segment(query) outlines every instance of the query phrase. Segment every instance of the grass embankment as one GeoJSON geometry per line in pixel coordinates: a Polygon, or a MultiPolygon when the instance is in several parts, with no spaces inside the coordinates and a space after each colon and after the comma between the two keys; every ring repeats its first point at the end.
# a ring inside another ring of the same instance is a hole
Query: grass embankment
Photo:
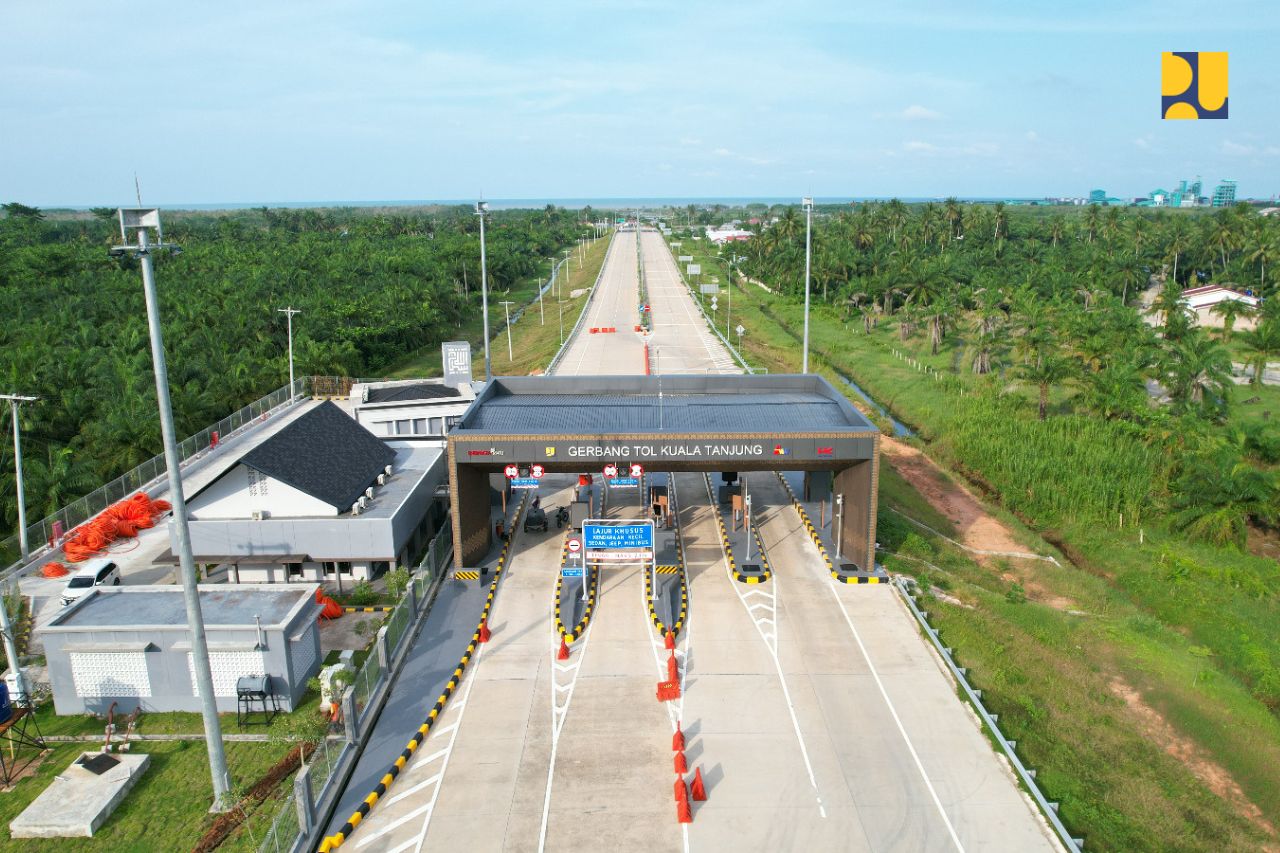
{"type": "MultiPolygon", "coordinates": [[[[544,368],[560,347],[560,326],[562,309],[564,334],[568,335],[586,302],[586,293],[573,300],[569,292],[592,287],[601,266],[610,240],[608,236],[587,244],[585,265],[580,267],[576,248],[569,265],[570,269],[567,281],[544,294],[541,315],[537,297],[539,288],[546,283],[551,263],[546,263],[537,280],[525,281],[505,292],[490,293],[490,320],[493,328],[499,329],[490,342],[493,375],[526,375],[536,369],[544,368]],[[502,300],[514,301],[513,311],[524,307],[524,313],[512,325],[512,350],[515,358],[508,359],[506,330],[502,328],[503,315],[502,300]],[[563,297],[563,304],[557,301],[558,295],[563,297]]],[[[439,376],[443,370],[438,343],[417,352],[387,372],[389,378],[413,378],[439,376]]],[[[468,318],[458,331],[458,338],[471,341],[473,350],[473,373],[483,380],[482,314],[477,310],[475,316],[468,318]]]]}
{"type": "MultiPolygon", "coordinates": [[[[102,850],[143,852],[189,850],[217,816],[208,813],[212,795],[207,755],[203,741],[135,743],[131,752],[149,754],[152,762],[143,776],[93,838],[61,839],[10,839],[7,828],[10,821],[29,805],[80,753],[96,749],[93,744],[57,744],[43,760],[34,777],[21,780],[12,792],[0,796],[0,824],[4,827],[0,849],[30,851],[82,851],[102,850]]],[[[261,743],[227,743],[226,754],[232,778],[248,788],[288,752],[287,747],[261,743]]],[[[281,796],[289,789],[283,784],[276,795],[249,809],[248,818],[219,849],[229,851],[256,851],[278,810],[281,796]]]]}
{"type": "MultiPolygon", "coordinates": [[[[1161,531],[1157,508],[1137,499],[1141,475],[1124,474],[1150,450],[1121,428],[1094,425],[1091,437],[1071,433],[1072,419],[1057,416],[1044,426],[1015,406],[994,409],[973,378],[951,373],[953,352],[929,357],[927,341],[898,342],[896,325],[883,323],[871,336],[820,304],[811,317],[811,367],[843,372],[932,441],[928,452],[960,471],[980,472],[982,485],[1068,551],[1077,567],[1035,563],[978,565],[960,551],[907,525],[891,512],[880,512],[880,537],[890,569],[923,577],[960,603],[931,603],[930,616],[962,660],[1024,760],[1037,769],[1047,796],[1061,802],[1061,817],[1094,850],[1236,850],[1280,843],[1260,822],[1280,814],[1280,723],[1271,709],[1280,649],[1276,601],[1280,593],[1280,570],[1274,562],[1231,551],[1194,546],[1161,531]],[[894,355],[895,348],[943,373],[938,380],[894,355]],[[1021,603],[1011,584],[1020,581],[1032,599],[1021,603]],[[907,557],[923,558],[938,568],[931,569],[907,557]]],[[[778,372],[798,370],[802,308],[749,284],[735,287],[734,314],[748,330],[743,340],[747,360],[778,372]]],[[[881,476],[882,501],[948,534],[946,520],[924,509],[922,498],[885,465],[881,476]]],[[[1036,551],[1055,552],[1030,529],[1005,512],[998,514],[1036,551]]],[[[696,248],[703,264],[717,264],[707,247],[696,248]]]]}

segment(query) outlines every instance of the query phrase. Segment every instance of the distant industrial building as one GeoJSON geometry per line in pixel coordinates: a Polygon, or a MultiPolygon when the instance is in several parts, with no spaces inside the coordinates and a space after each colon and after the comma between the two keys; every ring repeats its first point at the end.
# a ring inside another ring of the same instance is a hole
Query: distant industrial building
{"type": "MultiPolygon", "coordinates": [[[[338,584],[372,578],[394,565],[408,565],[447,519],[447,479],[441,447],[380,440],[332,403],[325,401],[253,449],[188,500],[191,544],[197,563],[229,566],[232,581],[328,581],[338,584]]],[[[172,550],[158,562],[176,562],[172,550]]]]}
{"type": "Polygon", "coordinates": [[[1212,199],[1212,206],[1216,208],[1219,207],[1227,207],[1231,206],[1235,203],[1237,182],[1235,180],[1223,179],[1221,183],[1215,188],[1212,199]]]}
{"type": "MultiPolygon", "coordinates": [[[[98,587],[59,614],[39,631],[45,650],[55,709],[58,714],[105,714],[113,703],[124,715],[139,707],[148,712],[198,711],[201,707],[197,692],[183,589],[178,585],[98,587]]],[[[237,711],[237,683],[244,677],[265,676],[268,695],[275,696],[281,710],[292,711],[306,692],[308,680],[319,670],[320,654],[314,584],[282,588],[220,584],[199,587],[217,706],[221,712],[237,711]]]]}

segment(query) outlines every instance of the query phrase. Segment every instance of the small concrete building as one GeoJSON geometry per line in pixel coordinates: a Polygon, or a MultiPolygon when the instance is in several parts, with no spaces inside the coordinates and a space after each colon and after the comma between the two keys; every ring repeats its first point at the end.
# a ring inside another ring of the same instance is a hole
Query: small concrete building
{"type": "Polygon", "coordinates": [[[469,381],[451,384],[441,380],[411,380],[391,382],[358,383],[351,388],[356,421],[381,439],[433,444],[443,448],[448,431],[459,422],[476,395],[469,381]]]}
{"type": "MultiPolygon", "coordinates": [[[[44,645],[57,714],[105,713],[114,701],[117,712],[128,713],[139,706],[146,712],[199,711],[183,590],[177,585],[97,587],[39,629],[44,645]]],[[[291,711],[306,692],[306,681],[319,671],[320,654],[315,584],[271,588],[249,585],[219,584],[199,587],[211,662],[216,700],[220,712],[236,712],[236,681],[243,676],[267,675],[281,709],[291,711]]]]}
{"type": "MultiPolygon", "coordinates": [[[[330,581],[337,584],[374,578],[394,565],[410,565],[445,523],[448,505],[443,448],[378,440],[330,401],[310,411],[249,452],[187,501],[192,549],[197,563],[228,566],[233,582],[291,582],[330,581]]],[[[176,563],[173,548],[158,561],[176,563]]]]}

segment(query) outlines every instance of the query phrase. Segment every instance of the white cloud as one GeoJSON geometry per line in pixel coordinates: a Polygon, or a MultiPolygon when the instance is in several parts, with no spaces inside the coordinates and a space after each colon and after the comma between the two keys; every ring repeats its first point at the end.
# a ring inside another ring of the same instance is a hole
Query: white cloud
{"type": "Polygon", "coordinates": [[[1151,150],[1150,136],[1147,137],[1138,137],[1133,140],[1133,144],[1137,147],[1143,150],[1151,150]]]}
{"type": "Polygon", "coordinates": [[[1224,140],[1221,147],[1224,154],[1244,156],[1254,153],[1256,149],[1253,146],[1236,143],[1230,140],[1224,140]]]}
{"type": "Polygon", "coordinates": [[[713,150],[712,153],[713,154],[720,157],[726,157],[733,156],[733,152],[726,148],[720,147],[713,150]]]}
{"type": "Polygon", "coordinates": [[[923,152],[932,153],[938,151],[937,147],[930,143],[917,140],[911,140],[903,144],[903,150],[910,152],[923,152]]]}
{"type": "Polygon", "coordinates": [[[1027,141],[1032,142],[1038,142],[1040,138],[1037,132],[1032,130],[1026,132],[1025,137],[1027,141]]]}
{"type": "Polygon", "coordinates": [[[936,111],[917,104],[907,107],[898,114],[899,118],[910,121],[925,120],[938,120],[942,118],[942,114],[936,111]]]}

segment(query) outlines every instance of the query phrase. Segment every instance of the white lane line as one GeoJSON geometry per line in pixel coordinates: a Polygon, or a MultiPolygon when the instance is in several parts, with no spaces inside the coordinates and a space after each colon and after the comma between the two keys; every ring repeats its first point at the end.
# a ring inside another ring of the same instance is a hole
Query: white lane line
{"type": "MultiPolygon", "coordinates": [[[[418,808],[379,829],[376,833],[362,837],[356,845],[357,849],[365,847],[374,840],[408,822],[424,812],[428,812],[434,807],[434,801],[418,808]]],[[[417,839],[411,839],[410,843],[416,843],[417,839]]]]}
{"type": "MultiPolygon", "coordinates": [[[[903,724],[862,639],[852,620],[836,587],[837,582],[824,573],[820,573],[820,581],[828,590],[835,600],[857,644],[881,695],[886,705],[940,816],[957,850],[963,853],[964,848],[951,821],[948,816],[915,748],[903,724]]],[[[810,573],[818,571],[815,561],[805,561],[809,566],[810,573]]],[[[816,556],[818,551],[814,547],[812,553],[816,556]]],[[[775,572],[774,583],[778,577],[775,572]]],[[[797,512],[796,519],[800,519],[797,512]]]]}
{"type": "MultiPolygon", "coordinates": [[[[821,818],[827,817],[819,788],[795,708],[780,661],[778,650],[778,638],[776,634],[766,632],[758,621],[752,614],[738,583],[733,577],[729,569],[728,555],[724,548],[724,541],[722,537],[717,536],[721,544],[726,582],[731,586],[746,610],[762,640],[772,657],[800,750],[814,793],[821,818]]],[[[709,474],[704,476],[711,511],[718,515],[719,509],[713,493],[709,474]]],[[[779,593],[779,575],[775,572],[770,580],[775,604],[774,615],[776,619],[776,603],[779,593]]],[[[758,594],[765,595],[762,591],[755,590],[758,594]]]]}
{"type": "Polygon", "coordinates": [[[437,782],[442,778],[442,774],[438,773],[429,778],[401,791],[386,801],[387,806],[393,804],[407,797],[428,786],[437,782]]]}
{"type": "Polygon", "coordinates": [[[471,691],[475,683],[479,666],[483,657],[486,645],[482,644],[478,646],[469,671],[464,674],[467,686],[461,697],[463,703],[457,707],[458,715],[454,722],[440,733],[447,731],[451,733],[439,773],[439,780],[432,792],[431,800],[427,805],[424,819],[416,838],[415,850],[419,853],[422,849],[436,804],[443,786],[442,781],[447,771],[461,726],[471,691]]]}
{"type": "MultiPolygon", "coordinates": [[[[552,743],[547,772],[538,847],[539,853],[544,853],[545,849],[554,776],[560,735],[566,721],[581,665],[584,660],[595,621],[589,623],[579,645],[575,644],[578,655],[576,661],[571,665],[563,665],[554,659],[559,649],[559,644],[554,645],[551,652],[553,689],[551,695],[552,743]],[[563,686],[555,682],[558,673],[572,673],[569,683],[563,686]],[[563,706],[558,705],[556,701],[557,692],[567,692],[563,706]]],[[[600,573],[597,569],[597,606],[603,591],[600,586],[600,573]]]]}
{"type": "MultiPolygon", "coordinates": [[[[685,677],[689,664],[693,616],[692,597],[688,582],[688,564],[684,567],[686,579],[685,587],[687,612],[683,632],[683,639],[678,643],[674,653],[681,665],[677,668],[681,688],[679,700],[666,703],[669,722],[674,733],[682,720],[685,697],[685,677]]],[[[641,616],[650,639],[651,648],[660,680],[665,680],[666,666],[661,654],[666,651],[665,643],[657,640],[648,617],[648,602],[645,598],[643,578],[641,578],[641,616]]],[[[680,503],[677,499],[675,474],[667,476],[673,513],[679,526],[680,503]]],[[[689,824],[681,824],[684,853],[690,853],[689,824]]],[[[682,551],[681,532],[677,528],[677,542],[682,551]]],[[[657,596],[658,590],[655,584],[653,591],[657,596]]]]}

